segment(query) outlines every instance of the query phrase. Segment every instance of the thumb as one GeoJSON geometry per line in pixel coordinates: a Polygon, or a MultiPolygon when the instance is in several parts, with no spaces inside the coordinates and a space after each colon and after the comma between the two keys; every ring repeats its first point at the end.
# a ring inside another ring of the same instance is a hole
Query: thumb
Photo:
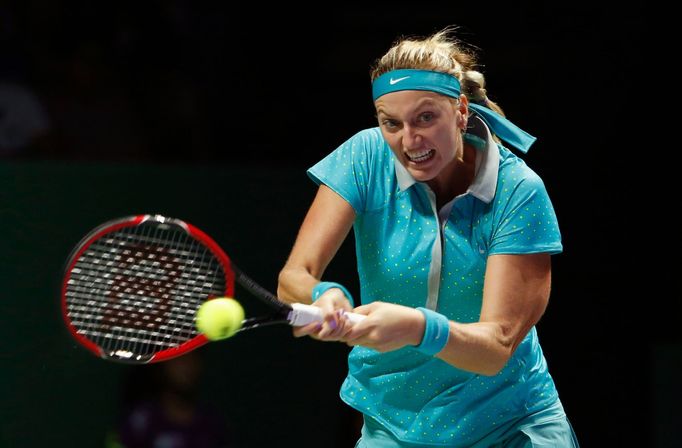
{"type": "Polygon", "coordinates": [[[353,313],[359,314],[366,315],[370,314],[377,306],[379,302],[375,302],[368,304],[359,306],[353,309],[353,313]]]}

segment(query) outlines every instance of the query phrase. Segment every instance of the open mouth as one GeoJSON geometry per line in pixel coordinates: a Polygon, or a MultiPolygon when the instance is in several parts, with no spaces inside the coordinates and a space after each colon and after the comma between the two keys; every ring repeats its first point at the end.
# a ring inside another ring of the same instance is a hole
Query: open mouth
{"type": "Polygon", "coordinates": [[[405,153],[408,160],[414,163],[422,163],[427,161],[433,158],[435,154],[435,149],[429,149],[427,150],[420,151],[409,153],[405,153]]]}

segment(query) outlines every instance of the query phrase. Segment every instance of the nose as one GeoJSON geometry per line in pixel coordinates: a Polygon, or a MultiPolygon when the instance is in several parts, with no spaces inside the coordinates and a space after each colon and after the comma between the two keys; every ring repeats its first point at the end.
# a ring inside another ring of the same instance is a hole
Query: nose
{"type": "Polygon", "coordinates": [[[417,128],[412,127],[408,125],[404,125],[402,139],[403,147],[407,149],[414,149],[418,148],[421,143],[421,136],[419,133],[417,128]]]}

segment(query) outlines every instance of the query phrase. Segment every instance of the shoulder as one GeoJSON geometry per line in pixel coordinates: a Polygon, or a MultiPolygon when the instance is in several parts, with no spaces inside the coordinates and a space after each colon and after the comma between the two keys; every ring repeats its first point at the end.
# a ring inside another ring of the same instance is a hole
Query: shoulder
{"type": "Polygon", "coordinates": [[[356,164],[366,165],[365,169],[372,171],[390,166],[392,166],[393,157],[390,148],[384,139],[378,127],[363,129],[344,142],[336,151],[345,157],[349,157],[356,164]]]}
{"type": "Polygon", "coordinates": [[[344,142],[333,151],[307,171],[310,178],[318,184],[325,184],[349,202],[357,214],[376,208],[375,203],[385,190],[390,190],[394,187],[391,181],[395,176],[393,172],[394,168],[390,150],[378,128],[369,128],[358,132],[344,142]]]}
{"type": "Polygon", "coordinates": [[[502,191],[509,191],[544,189],[544,182],[538,174],[526,164],[524,160],[517,156],[508,149],[501,145],[498,145],[500,153],[500,161],[498,182],[498,186],[502,187],[502,191]]]}
{"type": "Polygon", "coordinates": [[[364,150],[374,150],[382,148],[387,145],[378,127],[374,127],[361,130],[348,139],[342,146],[346,146],[350,145],[352,148],[356,148],[364,150]]]}

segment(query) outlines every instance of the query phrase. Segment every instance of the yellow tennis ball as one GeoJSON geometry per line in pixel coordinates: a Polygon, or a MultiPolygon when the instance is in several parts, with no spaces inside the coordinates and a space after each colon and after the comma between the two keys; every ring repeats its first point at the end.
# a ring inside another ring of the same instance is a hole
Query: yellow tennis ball
{"type": "Polygon", "coordinates": [[[203,334],[210,340],[218,340],[228,338],[232,336],[240,329],[245,316],[244,310],[239,302],[232,298],[222,297],[224,298],[217,298],[204,302],[197,311],[195,324],[198,331],[203,334]]]}

